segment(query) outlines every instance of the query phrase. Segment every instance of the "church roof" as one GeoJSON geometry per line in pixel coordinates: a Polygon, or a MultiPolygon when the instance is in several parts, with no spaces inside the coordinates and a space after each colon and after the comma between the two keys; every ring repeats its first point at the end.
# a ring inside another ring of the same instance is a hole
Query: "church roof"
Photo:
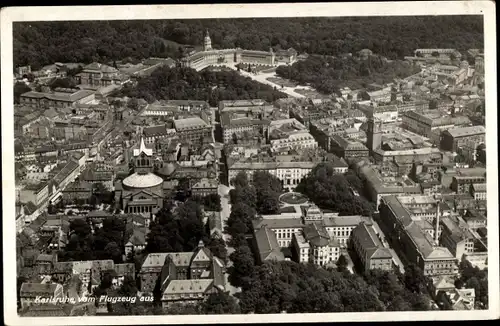
{"type": "Polygon", "coordinates": [[[154,151],[150,148],[148,148],[145,146],[144,139],[141,137],[140,147],[138,149],[134,149],[133,154],[134,156],[138,156],[142,153],[146,154],[148,156],[152,156],[153,152],[154,151]]]}
{"type": "Polygon", "coordinates": [[[152,173],[142,174],[140,174],[136,172],[123,180],[123,185],[133,188],[149,188],[157,186],[163,183],[163,179],[160,177],[152,173]]]}

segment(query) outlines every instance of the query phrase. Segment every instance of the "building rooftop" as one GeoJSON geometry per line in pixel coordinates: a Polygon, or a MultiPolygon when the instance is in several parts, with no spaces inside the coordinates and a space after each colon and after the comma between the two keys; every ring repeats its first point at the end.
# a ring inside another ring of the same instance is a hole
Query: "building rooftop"
{"type": "Polygon", "coordinates": [[[368,217],[358,215],[344,216],[340,216],[336,215],[332,216],[332,214],[325,213],[323,217],[323,221],[322,222],[324,226],[329,227],[355,226],[362,222],[364,222],[370,225],[372,224],[371,219],[368,217]]]}
{"type": "Polygon", "coordinates": [[[423,230],[418,221],[414,221],[407,210],[399,200],[397,196],[390,195],[384,197],[382,199],[393,213],[396,218],[400,220],[406,232],[424,259],[454,259],[454,258],[450,251],[446,248],[435,245],[426,232],[423,230]]]}
{"type": "Polygon", "coordinates": [[[95,93],[94,91],[88,90],[73,89],[69,90],[63,89],[56,89],[55,91],[46,93],[32,91],[22,94],[21,97],[35,98],[40,99],[45,98],[50,100],[66,102],[75,102],[91,95],[95,93]]]}
{"type": "Polygon", "coordinates": [[[144,139],[145,138],[141,137],[139,148],[134,148],[133,152],[133,156],[136,157],[137,157],[143,153],[148,156],[152,156],[153,154],[153,149],[151,148],[146,147],[145,142],[144,144],[144,139]]]}
{"type": "Polygon", "coordinates": [[[21,286],[20,292],[20,296],[23,297],[28,297],[45,296],[49,297],[53,296],[57,288],[62,286],[60,284],[50,283],[23,283],[21,286]]]}
{"type": "Polygon", "coordinates": [[[23,190],[32,191],[36,192],[37,193],[41,191],[47,186],[47,182],[38,182],[40,183],[32,184],[27,184],[24,188],[23,190]]]}
{"type": "Polygon", "coordinates": [[[214,282],[214,279],[193,279],[187,280],[174,280],[170,281],[168,285],[164,291],[163,295],[182,294],[187,294],[204,293],[210,289],[214,282]]]}
{"type": "Polygon", "coordinates": [[[255,231],[255,234],[254,234],[261,261],[273,259],[271,260],[284,260],[285,258],[279,246],[275,233],[267,227],[265,226],[255,231]]]}
{"type": "Polygon", "coordinates": [[[166,258],[169,254],[170,253],[152,253],[148,254],[142,265],[141,269],[148,268],[160,268],[164,265],[166,258]]]}
{"type": "Polygon", "coordinates": [[[170,133],[170,131],[167,127],[167,125],[159,125],[155,126],[151,126],[143,128],[143,135],[146,137],[150,137],[162,135],[166,135],[170,133]]]}
{"type": "Polygon", "coordinates": [[[485,127],[483,126],[473,126],[469,127],[465,127],[449,129],[444,132],[451,134],[450,135],[455,138],[460,137],[464,137],[476,135],[481,134],[485,134],[485,127]]]}
{"type": "Polygon", "coordinates": [[[485,183],[476,183],[472,185],[474,191],[477,192],[486,192],[487,190],[487,184],[485,183]]]}
{"type": "Polygon", "coordinates": [[[179,131],[191,130],[201,128],[208,127],[208,125],[204,120],[199,117],[191,117],[189,118],[174,120],[174,125],[176,130],[179,131]]]}
{"type": "Polygon", "coordinates": [[[311,223],[304,227],[303,231],[305,240],[309,242],[316,247],[322,247],[327,246],[331,244],[335,244],[337,243],[332,243],[332,239],[323,225],[319,225],[316,223],[311,223]]]}
{"type": "Polygon", "coordinates": [[[304,225],[300,218],[282,218],[278,216],[275,218],[271,218],[267,217],[252,221],[254,229],[259,229],[266,226],[271,229],[278,228],[302,228],[304,225]]]}
{"type": "Polygon", "coordinates": [[[214,179],[204,178],[202,178],[196,183],[192,186],[192,189],[200,189],[213,188],[217,188],[218,186],[218,181],[214,179]]]}
{"type": "Polygon", "coordinates": [[[141,174],[136,172],[123,180],[123,185],[133,188],[149,188],[157,186],[163,183],[163,179],[153,173],[141,174]]]}
{"type": "Polygon", "coordinates": [[[108,65],[99,63],[97,62],[93,62],[93,63],[86,65],[83,69],[83,71],[96,71],[106,73],[117,73],[118,71],[117,69],[108,65]]]}

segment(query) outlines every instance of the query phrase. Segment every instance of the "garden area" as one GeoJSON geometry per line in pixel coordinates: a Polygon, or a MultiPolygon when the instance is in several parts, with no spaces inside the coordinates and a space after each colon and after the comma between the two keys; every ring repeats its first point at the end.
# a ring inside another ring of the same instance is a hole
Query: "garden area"
{"type": "Polygon", "coordinates": [[[297,88],[299,89],[295,89],[294,92],[304,96],[308,98],[328,98],[328,96],[323,95],[313,89],[303,88],[297,88]]]}
{"type": "Polygon", "coordinates": [[[278,77],[269,77],[265,79],[281,87],[282,86],[287,87],[291,87],[293,88],[298,86],[298,83],[291,81],[290,80],[278,77]]]}
{"type": "Polygon", "coordinates": [[[288,205],[300,205],[304,204],[308,202],[308,200],[306,196],[300,193],[296,192],[290,192],[284,194],[279,197],[280,203],[288,205]]]}

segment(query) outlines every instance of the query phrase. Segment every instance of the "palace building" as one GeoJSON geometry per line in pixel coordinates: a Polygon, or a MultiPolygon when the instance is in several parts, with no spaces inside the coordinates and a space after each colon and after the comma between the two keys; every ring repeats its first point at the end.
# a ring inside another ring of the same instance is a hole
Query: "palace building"
{"type": "Polygon", "coordinates": [[[271,49],[268,51],[246,50],[240,48],[228,49],[216,49],[212,48],[211,39],[207,30],[204,38],[203,51],[196,52],[188,55],[181,60],[181,65],[184,67],[189,67],[199,71],[210,66],[216,66],[235,65],[239,63],[243,63],[257,65],[266,65],[273,66],[282,63],[287,63],[291,64],[297,60],[297,52],[292,48],[275,52],[271,49]]]}

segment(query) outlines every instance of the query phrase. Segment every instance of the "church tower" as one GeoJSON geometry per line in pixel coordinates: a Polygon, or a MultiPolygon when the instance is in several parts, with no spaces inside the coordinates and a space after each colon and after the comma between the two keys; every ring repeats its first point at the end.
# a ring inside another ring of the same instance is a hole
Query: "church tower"
{"type": "Polygon", "coordinates": [[[208,29],[207,28],[206,33],[204,39],[204,51],[207,51],[212,50],[211,41],[211,39],[209,35],[208,29]]]}
{"type": "Polygon", "coordinates": [[[141,140],[139,148],[134,149],[134,170],[139,174],[146,174],[150,173],[153,169],[153,156],[152,158],[153,153],[151,148],[147,148],[142,137],[141,136],[141,140]]]}
{"type": "Polygon", "coordinates": [[[367,126],[367,146],[370,152],[370,153],[377,149],[381,148],[382,138],[382,122],[380,121],[375,121],[373,116],[368,119],[367,126]]]}

